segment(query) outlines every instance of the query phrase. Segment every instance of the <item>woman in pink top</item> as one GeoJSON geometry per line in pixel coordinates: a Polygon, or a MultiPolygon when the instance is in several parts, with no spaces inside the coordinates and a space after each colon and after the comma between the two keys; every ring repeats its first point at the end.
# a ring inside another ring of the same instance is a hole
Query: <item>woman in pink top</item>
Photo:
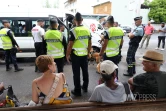
{"type": "Polygon", "coordinates": [[[154,30],[153,26],[151,26],[151,22],[148,22],[148,25],[144,28],[145,34],[142,40],[142,42],[140,48],[142,48],[145,41],[147,39],[146,45],[145,49],[148,47],[150,38],[154,30]]]}

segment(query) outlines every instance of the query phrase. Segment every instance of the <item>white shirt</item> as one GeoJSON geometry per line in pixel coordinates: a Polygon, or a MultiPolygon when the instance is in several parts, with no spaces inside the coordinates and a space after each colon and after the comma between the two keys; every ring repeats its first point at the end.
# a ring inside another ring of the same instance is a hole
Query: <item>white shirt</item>
{"type": "MultiPolygon", "coordinates": [[[[94,102],[99,102],[114,103],[119,103],[124,102],[128,99],[126,94],[125,89],[122,83],[120,82],[116,82],[118,85],[118,87],[114,90],[111,89],[104,84],[106,83],[104,83],[100,85],[96,86],[89,100],[89,101],[94,102]]],[[[133,101],[134,99],[134,97],[130,89],[130,95],[128,95],[128,97],[130,96],[133,101]]]]}
{"type": "Polygon", "coordinates": [[[37,42],[42,42],[42,36],[44,36],[45,32],[45,30],[39,26],[37,24],[34,28],[33,27],[31,31],[32,33],[33,38],[34,36],[34,41],[37,42]]]}

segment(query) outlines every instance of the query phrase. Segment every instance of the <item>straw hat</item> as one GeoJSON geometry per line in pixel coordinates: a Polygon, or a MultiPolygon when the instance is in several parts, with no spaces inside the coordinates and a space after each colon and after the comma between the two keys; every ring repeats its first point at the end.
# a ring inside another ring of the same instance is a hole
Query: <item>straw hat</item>
{"type": "Polygon", "coordinates": [[[144,55],[141,59],[140,57],[140,60],[149,61],[159,63],[163,63],[164,62],[163,58],[163,54],[156,52],[157,51],[148,50],[144,55]]]}

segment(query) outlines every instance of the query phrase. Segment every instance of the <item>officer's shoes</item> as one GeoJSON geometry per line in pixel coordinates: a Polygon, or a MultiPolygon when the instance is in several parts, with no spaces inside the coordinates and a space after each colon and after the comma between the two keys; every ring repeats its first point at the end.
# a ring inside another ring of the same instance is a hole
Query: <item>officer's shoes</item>
{"type": "Polygon", "coordinates": [[[126,76],[130,76],[130,77],[134,75],[132,74],[127,73],[122,75],[126,76]]]}
{"type": "Polygon", "coordinates": [[[83,87],[82,85],[81,89],[82,87],[83,92],[88,92],[88,89],[83,87]]]}
{"type": "Polygon", "coordinates": [[[5,70],[8,71],[12,70],[12,67],[10,67],[5,70]]]}
{"type": "Polygon", "coordinates": [[[75,96],[81,96],[81,93],[76,92],[75,90],[71,90],[71,93],[75,96]]]}
{"type": "Polygon", "coordinates": [[[23,71],[25,69],[21,68],[17,68],[19,69],[15,69],[15,72],[23,71]]]}

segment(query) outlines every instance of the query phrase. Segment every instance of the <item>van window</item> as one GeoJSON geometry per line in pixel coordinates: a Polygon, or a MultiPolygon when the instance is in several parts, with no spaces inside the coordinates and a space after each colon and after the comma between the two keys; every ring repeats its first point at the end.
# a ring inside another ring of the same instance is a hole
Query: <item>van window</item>
{"type": "Polygon", "coordinates": [[[22,20],[10,20],[11,28],[11,29],[14,33],[15,37],[24,37],[28,36],[28,26],[26,22],[28,21],[22,20]]]}
{"type": "MultiPolygon", "coordinates": [[[[45,20],[44,23],[44,27],[42,27],[46,30],[45,31],[48,29],[49,25],[49,21],[47,20],[45,20]]],[[[32,21],[31,28],[31,29],[37,25],[37,21],[32,21]]]]}

